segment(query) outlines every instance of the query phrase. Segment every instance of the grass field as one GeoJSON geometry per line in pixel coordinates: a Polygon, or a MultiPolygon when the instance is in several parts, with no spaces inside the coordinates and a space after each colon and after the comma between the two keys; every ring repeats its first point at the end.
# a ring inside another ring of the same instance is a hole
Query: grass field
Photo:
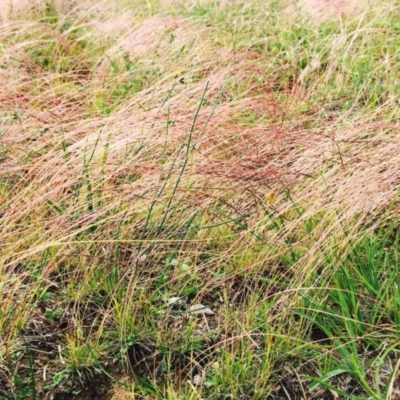
{"type": "Polygon", "coordinates": [[[80,400],[163,399],[171,400],[278,399],[400,399],[400,263],[399,259],[400,105],[400,1],[326,2],[283,0],[152,0],[0,1],[0,184],[0,399],[76,399],[80,400]]]}

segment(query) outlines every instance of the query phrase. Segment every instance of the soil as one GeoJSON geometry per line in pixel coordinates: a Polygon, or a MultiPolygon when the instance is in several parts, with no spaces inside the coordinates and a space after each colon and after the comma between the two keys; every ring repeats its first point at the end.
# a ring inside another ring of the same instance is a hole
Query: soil
{"type": "Polygon", "coordinates": [[[91,383],[91,386],[77,395],[59,395],[53,398],[55,400],[101,400],[129,400],[133,398],[133,395],[129,394],[124,388],[117,384],[113,384],[107,391],[102,394],[98,392],[96,383],[91,383]]]}

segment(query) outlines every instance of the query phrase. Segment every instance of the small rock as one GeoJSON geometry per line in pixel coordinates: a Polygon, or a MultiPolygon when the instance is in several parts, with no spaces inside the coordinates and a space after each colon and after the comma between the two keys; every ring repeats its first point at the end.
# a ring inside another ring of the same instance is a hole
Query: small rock
{"type": "Polygon", "coordinates": [[[196,374],[195,376],[194,374],[193,380],[193,384],[194,386],[198,386],[201,385],[202,381],[202,377],[198,374],[196,374]]]}
{"type": "Polygon", "coordinates": [[[201,304],[194,304],[196,305],[192,305],[189,309],[189,313],[192,313],[197,315],[201,314],[210,315],[215,315],[215,313],[209,308],[201,304]]]}
{"type": "Polygon", "coordinates": [[[137,261],[140,263],[143,263],[145,260],[146,262],[147,256],[148,255],[144,254],[140,256],[137,261]]]}
{"type": "Polygon", "coordinates": [[[172,297],[170,298],[169,298],[167,302],[169,304],[167,305],[172,305],[179,302],[181,300],[180,297],[172,297]]]}

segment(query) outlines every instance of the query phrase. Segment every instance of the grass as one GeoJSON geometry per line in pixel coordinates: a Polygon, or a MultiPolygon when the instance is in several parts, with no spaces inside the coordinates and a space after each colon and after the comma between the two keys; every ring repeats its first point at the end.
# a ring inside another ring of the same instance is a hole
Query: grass
{"type": "Polygon", "coordinates": [[[398,134],[400,73],[399,2],[381,0],[342,15],[294,5],[289,1],[88,1],[80,2],[38,2],[12,8],[0,26],[0,267],[0,399],[68,399],[113,398],[108,387],[123,388],[127,399],[400,399],[400,370],[399,211],[398,134]]]}

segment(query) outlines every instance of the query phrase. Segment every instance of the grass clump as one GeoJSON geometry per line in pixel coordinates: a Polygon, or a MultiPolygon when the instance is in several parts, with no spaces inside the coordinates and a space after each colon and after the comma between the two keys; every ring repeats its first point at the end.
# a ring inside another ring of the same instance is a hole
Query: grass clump
{"type": "Polygon", "coordinates": [[[0,311],[0,397],[5,399],[40,398],[110,398],[121,389],[128,398],[157,399],[290,399],[295,398],[394,399],[400,397],[398,225],[398,78],[397,14],[400,4],[382,1],[367,8],[362,2],[338,9],[320,9],[311,1],[181,1],[88,2],[45,2],[8,10],[0,26],[0,103],[0,285],[2,296],[0,311]]]}

